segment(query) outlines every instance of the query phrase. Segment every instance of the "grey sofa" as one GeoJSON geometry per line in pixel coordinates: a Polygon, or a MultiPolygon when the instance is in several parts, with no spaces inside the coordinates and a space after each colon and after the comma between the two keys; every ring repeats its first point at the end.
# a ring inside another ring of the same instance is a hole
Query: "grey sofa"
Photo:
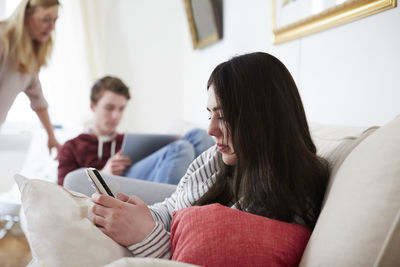
{"type": "MultiPolygon", "coordinates": [[[[142,199],[146,204],[150,205],[154,203],[162,201],[173,193],[176,187],[175,185],[152,182],[136,179],[113,175],[110,175],[102,173],[103,177],[113,192],[122,192],[131,195],[135,195],[142,199]]],[[[68,173],[64,181],[64,187],[72,191],[78,192],[90,196],[96,191],[87,177],[84,168],[68,173]]]]}

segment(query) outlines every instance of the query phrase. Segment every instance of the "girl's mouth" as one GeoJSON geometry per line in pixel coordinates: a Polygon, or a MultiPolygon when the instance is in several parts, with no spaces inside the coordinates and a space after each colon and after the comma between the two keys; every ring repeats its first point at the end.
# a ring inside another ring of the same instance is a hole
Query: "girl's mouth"
{"type": "Polygon", "coordinates": [[[220,143],[217,143],[218,150],[221,152],[226,152],[229,148],[229,147],[220,143]]]}

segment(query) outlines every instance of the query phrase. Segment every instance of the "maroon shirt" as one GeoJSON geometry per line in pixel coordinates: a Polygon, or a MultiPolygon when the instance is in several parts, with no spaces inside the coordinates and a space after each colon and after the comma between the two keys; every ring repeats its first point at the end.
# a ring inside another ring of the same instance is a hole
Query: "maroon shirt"
{"type": "Polygon", "coordinates": [[[101,170],[105,165],[107,161],[111,156],[111,149],[112,143],[115,139],[116,144],[115,148],[115,152],[118,152],[121,148],[124,134],[117,134],[114,139],[103,142],[102,155],[101,160],[98,156],[98,151],[99,141],[97,136],[89,133],[84,133],[66,142],[62,147],[58,155],[59,166],[58,167],[58,184],[63,185],[65,176],[70,172],[77,169],[85,167],[92,167],[101,170]]]}

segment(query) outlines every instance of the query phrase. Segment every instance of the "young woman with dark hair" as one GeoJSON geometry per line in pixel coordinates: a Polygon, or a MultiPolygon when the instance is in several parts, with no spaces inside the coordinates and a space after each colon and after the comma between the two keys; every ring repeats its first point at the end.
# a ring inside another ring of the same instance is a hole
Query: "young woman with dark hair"
{"type": "Polygon", "coordinates": [[[316,155],[316,148],[311,138],[302,102],[295,83],[287,68],[276,58],[268,54],[260,52],[237,57],[216,67],[208,82],[209,99],[216,99],[216,111],[211,110],[209,134],[215,137],[225,165],[221,164],[223,171],[219,174],[213,187],[196,202],[197,206],[218,202],[226,206],[234,199],[237,208],[256,214],[288,222],[296,221],[310,228],[314,226],[323,197],[328,175],[327,167],[323,160],[316,155]]]}
{"type": "Polygon", "coordinates": [[[93,195],[93,222],[107,235],[120,244],[126,246],[135,256],[167,258],[171,257],[169,234],[173,212],[190,206],[217,203],[251,213],[282,221],[300,224],[312,229],[318,217],[329,173],[326,162],[316,155],[316,148],[312,141],[302,103],[295,82],[286,67],[276,58],[266,53],[252,53],[236,57],[217,66],[212,73],[208,83],[208,99],[207,108],[210,114],[209,134],[215,137],[217,144],[202,154],[191,164],[172,195],[163,202],[155,204],[149,207],[137,197],[119,193],[116,199],[103,195],[93,195]]]}

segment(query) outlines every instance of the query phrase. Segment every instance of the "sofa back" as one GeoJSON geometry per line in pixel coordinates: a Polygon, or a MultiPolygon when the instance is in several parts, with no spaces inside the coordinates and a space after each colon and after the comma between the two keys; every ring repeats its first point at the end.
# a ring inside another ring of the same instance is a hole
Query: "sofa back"
{"type": "Polygon", "coordinates": [[[326,193],[321,213],[302,258],[300,266],[400,266],[400,257],[397,253],[400,249],[400,130],[400,116],[381,128],[373,127],[366,129],[359,128],[312,126],[311,130],[319,154],[327,159],[331,168],[331,176],[326,193]]]}

